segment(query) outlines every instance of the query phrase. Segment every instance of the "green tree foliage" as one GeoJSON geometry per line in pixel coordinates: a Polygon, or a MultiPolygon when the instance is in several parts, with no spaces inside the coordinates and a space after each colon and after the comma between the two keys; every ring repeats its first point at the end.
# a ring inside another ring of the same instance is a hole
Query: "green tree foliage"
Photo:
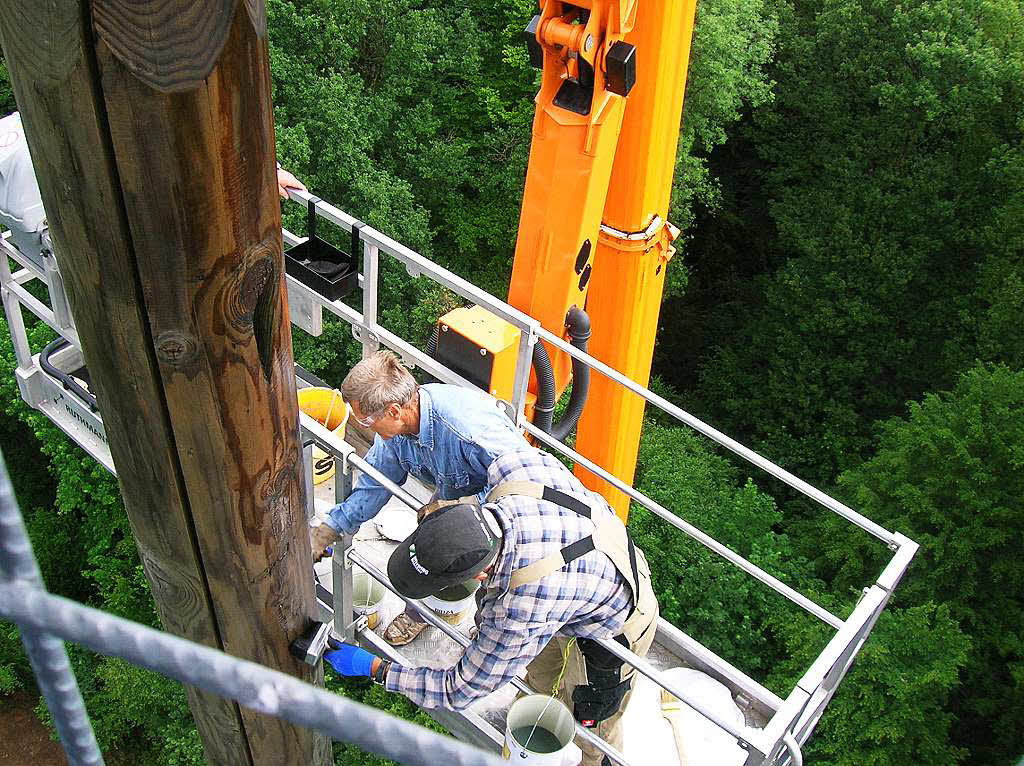
{"type": "Polygon", "coordinates": [[[1019,341],[1006,324],[1019,301],[1020,247],[1020,185],[1022,18],[1020,0],[915,0],[907,5],[884,0],[827,0],[821,3],[782,3],[775,102],[759,111],[753,135],[764,167],[765,195],[776,233],[774,248],[785,257],[784,265],[758,285],[764,300],[709,361],[702,373],[702,399],[728,425],[804,476],[826,481],[867,454],[871,421],[897,413],[903,402],[955,379],[957,372],[983,351],[991,360],[1012,356],[1019,341]],[[974,316],[986,317],[985,343],[980,345],[974,316]],[[987,293],[985,281],[1004,284],[1002,295],[987,293]],[[1016,228],[1015,243],[1006,237],[1006,226],[1016,228]]]}
{"type": "MultiPolygon", "coordinates": [[[[958,717],[957,740],[982,762],[996,763],[1024,750],[1024,738],[1019,717],[1024,705],[1024,612],[1020,606],[1024,585],[1024,568],[1020,566],[1024,535],[1024,373],[1001,366],[978,366],[962,376],[951,392],[926,396],[921,403],[913,403],[906,418],[896,417],[883,424],[877,454],[865,464],[842,475],[840,484],[855,506],[886,527],[904,532],[922,545],[916,562],[898,592],[899,604],[924,605],[933,602],[943,604],[971,639],[963,680],[950,709],[958,717]]],[[[830,529],[826,537],[834,542],[826,549],[826,565],[837,582],[851,586],[878,571],[877,556],[871,555],[865,538],[830,529]]]]}
{"type": "Polygon", "coordinates": [[[384,2],[289,2],[278,0],[269,4],[275,110],[282,162],[296,170],[317,192],[410,246],[466,270],[507,272],[518,216],[518,198],[526,163],[535,76],[518,44],[516,17],[526,22],[532,14],[530,2],[449,4],[391,0],[384,2]]]}
{"type": "MultiPolygon", "coordinates": [[[[631,510],[629,526],[636,544],[646,552],[652,564],[652,576],[662,615],[733,663],[756,676],[765,677],[783,649],[768,624],[768,615],[777,609],[796,619],[802,619],[797,611],[777,595],[671,525],[636,504],[631,510]]],[[[787,539],[772,532],[780,517],[773,500],[749,482],[738,486],[736,469],[726,460],[712,453],[696,434],[686,428],[665,426],[649,421],[645,425],[635,480],[637,488],[694,526],[788,581],[800,576],[801,562],[793,562],[787,539]],[[789,574],[778,571],[776,564],[786,559],[789,574]]]]}
{"type": "MultiPolygon", "coordinates": [[[[969,643],[946,607],[928,603],[906,609],[887,607],[823,716],[816,731],[805,750],[805,762],[829,766],[926,766],[954,764],[965,758],[966,751],[949,742],[955,719],[948,706],[952,691],[958,683],[958,669],[965,664],[969,643]]],[[[774,686],[792,684],[792,677],[806,670],[826,642],[826,628],[820,624],[786,620],[777,623],[775,627],[784,640],[787,652],[773,673],[774,686]]]]}
{"type": "Polygon", "coordinates": [[[707,0],[697,4],[695,25],[684,105],[684,112],[672,192],[670,218],[686,232],[693,224],[695,202],[712,209],[721,203],[719,179],[708,168],[708,154],[726,142],[728,128],[739,120],[746,110],[771,102],[773,84],[766,72],[775,45],[778,23],[774,10],[763,0],[707,0]]]}

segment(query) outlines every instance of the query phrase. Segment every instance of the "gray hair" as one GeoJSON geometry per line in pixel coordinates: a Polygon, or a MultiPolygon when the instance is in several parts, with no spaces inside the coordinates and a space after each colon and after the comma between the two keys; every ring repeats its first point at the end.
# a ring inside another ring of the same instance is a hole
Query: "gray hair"
{"type": "Polygon", "coordinates": [[[410,373],[400,362],[396,355],[389,351],[380,350],[355,365],[342,382],[341,391],[345,401],[358,403],[360,411],[367,416],[380,412],[393,403],[403,406],[411,401],[418,391],[418,385],[410,373]]]}

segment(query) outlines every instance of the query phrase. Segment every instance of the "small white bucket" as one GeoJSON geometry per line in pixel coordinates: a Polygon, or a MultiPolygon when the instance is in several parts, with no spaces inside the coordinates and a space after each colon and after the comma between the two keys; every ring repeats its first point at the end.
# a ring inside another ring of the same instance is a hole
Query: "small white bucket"
{"type": "Polygon", "coordinates": [[[379,611],[386,594],[385,586],[364,572],[353,572],[353,609],[356,614],[367,616],[367,627],[372,630],[379,624],[379,611]]]}
{"type": "Polygon", "coordinates": [[[480,586],[480,582],[476,580],[468,580],[466,582],[445,588],[437,595],[430,595],[423,599],[423,603],[438,615],[448,617],[458,615],[471,608],[475,605],[475,595],[480,586]]]}
{"type": "Polygon", "coordinates": [[[526,766],[566,766],[578,764],[581,758],[581,751],[573,742],[575,730],[573,717],[565,705],[558,700],[545,695],[534,694],[519,698],[512,705],[507,715],[503,754],[505,759],[526,766]]]}

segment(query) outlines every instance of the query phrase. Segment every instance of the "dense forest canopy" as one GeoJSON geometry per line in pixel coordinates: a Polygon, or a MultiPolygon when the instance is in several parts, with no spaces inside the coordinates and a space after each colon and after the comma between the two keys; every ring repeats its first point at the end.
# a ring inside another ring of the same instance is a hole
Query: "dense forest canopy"
{"type": "MultiPolygon", "coordinates": [[[[843,766],[1017,762],[1024,748],[1024,397],[1024,6],[1017,0],[700,0],[670,215],[684,230],[662,309],[653,385],[662,393],[877,521],[922,543],[919,556],[807,747],[807,762],[843,766]]],[[[533,0],[267,0],[278,158],[320,195],[498,295],[506,292],[528,151],[536,81],[519,34],[536,9],[533,0]]],[[[645,427],[636,480],[637,487],[842,616],[881,569],[885,548],[711,447],[705,440],[652,414],[645,427]]],[[[0,438],[48,585],[58,592],[148,624],[158,623],[114,480],[18,398],[10,340],[0,340],[0,438]]],[[[657,554],[656,580],[665,616],[781,694],[828,641],[824,627],[636,508],[630,526],[641,547],[657,554]]],[[[70,649],[102,747],[128,754],[131,763],[201,764],[201,749],[179,686],[128,665],[70,649]]],[[[452,297],[386,268],[384,325],[420,341],[452,297]]],[[[296,358],[310,369],[335,382],[358,354],[347,327],[331,323],[317,343],[295,331],[296,358]]],[[[32,684],[14,627],[0,623],[0,695],[32,684]]],[[[417,713],[401,698],[349,683],[334,688],[411,717],[417,713]]],[[[379,762],[339,744],[337,764],[379,762]]],[[[287,204],[284,223],[301,232],[303,212],[287,204]]],[[[0,65],[0,106],[16,108],[0,65]]],[[[36,349],[48,340],[46,327],[31,328],[36,349]]]]}

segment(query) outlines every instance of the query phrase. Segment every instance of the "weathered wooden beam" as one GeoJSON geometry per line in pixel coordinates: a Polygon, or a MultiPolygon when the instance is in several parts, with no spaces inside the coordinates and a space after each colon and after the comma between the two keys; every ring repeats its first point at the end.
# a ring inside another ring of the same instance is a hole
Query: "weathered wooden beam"
{"type": "MultiPolygon", "coordinates": [[[[63,274],[138,547],[165,630],[311,680],[315,676],[288,655],[288,646],[315,610],[305,517],[295,389],[274,171],[274,142],[263,0],[6,0],[0,4],[0,34],[63,274]]],[[[189,703],[211,764],[326,764],[330,756],[327,738],[191,689],[189,703]]]]}

